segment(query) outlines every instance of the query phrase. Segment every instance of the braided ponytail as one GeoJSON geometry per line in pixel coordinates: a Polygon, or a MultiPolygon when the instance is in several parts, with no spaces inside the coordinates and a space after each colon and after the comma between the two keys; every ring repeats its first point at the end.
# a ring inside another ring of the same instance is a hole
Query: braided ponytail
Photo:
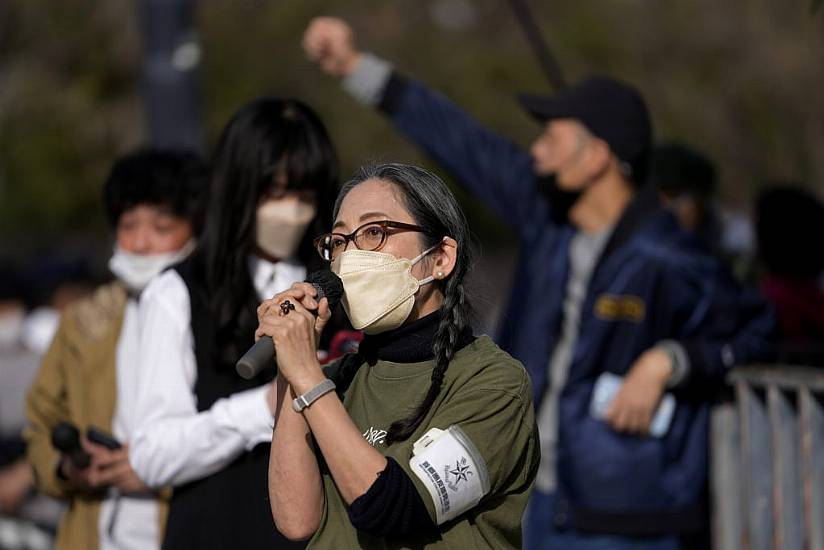
{"type": "Polygon", "coordinates": [[[424,249],[436,246],[446,235],[457,241],[457,256],[455,266],[446,280],[435,282],[443,286],[444,300],[440,307],[441,318],[433,343],[435,366],[432,372],[430,385],[422,401],[406,418],[396,421],[390,426],[385,441],[387,445],[408,439],[417,429],[429,412],[440,392],[447,369],[456,352],[460,335],[470,324],[471,308],[467,300],[463,280],[471,261],[470,237],[465,217],[454,196],[440,178],[424,169],[413,166],[398,164],[382,164],[363,167],[341,190],[333,210],[336,218],[344,197],[354,187],[365,180],[378,179],[394,183],[401,193],[407,209],[418,225],[428,230],[423,234],[422,243],[424,249]]]}
{"type": "Polygon", "coordinates": [[[423,400],[414,410],[409,417],[395,422],[390,426],[385,440],[387,445],[408,439],[416,430],[427,415],[439,393],[449,364],[455,354],[460,334],[468,325],[470,316],[465,299],[465,293],[460,277],[450,278],[446,287],[444,301],[440,309],[442,317],[433,342],[433,347],[436,365],[432,372],[430,385],[426,395],[423,400]]]}

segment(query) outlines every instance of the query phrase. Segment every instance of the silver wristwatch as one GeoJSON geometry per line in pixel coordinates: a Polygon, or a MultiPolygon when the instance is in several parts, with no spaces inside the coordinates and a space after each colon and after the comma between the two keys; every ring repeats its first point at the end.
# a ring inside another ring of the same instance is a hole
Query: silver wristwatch
{"type": "Polygon", "coordinates": [[[306,408],[319,398],[329,392],[334,390],[336,387],[333,381],[329,379],[326,379],[305,393],[293,399],[292,404],[293,411],[300,413],[306,408]]]}

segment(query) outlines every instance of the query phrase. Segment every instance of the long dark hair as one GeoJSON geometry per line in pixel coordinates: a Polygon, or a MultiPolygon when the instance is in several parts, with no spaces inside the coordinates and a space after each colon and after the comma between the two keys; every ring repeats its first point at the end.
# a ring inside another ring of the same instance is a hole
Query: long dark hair
{"type": "Polygon", "coordinates": [[[197,254],[218,332],[218,343],[227,356],[238,355],[234,343],[243,342],[253,333],[256,325],[255,307],[258,301],[248,269],[248,259],[254,248],[256,210],[261,200],[275,185],[277,173],[285,168],[288,190],[311,190],[315,192],[317,212],[315,219],[310,223],[298,249],[297,257],[311,270],[319,263],[311,239],[331,225],[331,204],[338,173],[337,160],[325,127],[317,116],[308,106],[296,99],[260,98],[244,106],[236,113],[222,132],[212,159],[210,197],[205,227],[197,254]]]}
{"type": "Polygon", "coordinates": [[[363,167],[342,187],[334,206],[333,213],[336,218],[343,199],[355,186],[367,180],[376,179],[393,183],[400,192],[407,210],[418,225],[426,229],[426,233],[420,233],[421,247],[425,249],[435,246],[447,235],[457,241],[457,256],[454,269],[446,279],[433,282],[439,286],[445,299],[440,307],[441,320],[433,342],[433,349],[436,365],[432,372],[430,386],[423,400],[408,417],[394,422],[390,427],[386,439],[387,445],[408,439],[422,422],[440,392],[445,373],[457,349],[459,335],[469,326],[472,314],[464,286],[464,278],[472,262],[471,236],[465,216],[456,199],[443,181],[433,173],[415,166],[400,164],[374,164],[363,167]]]}

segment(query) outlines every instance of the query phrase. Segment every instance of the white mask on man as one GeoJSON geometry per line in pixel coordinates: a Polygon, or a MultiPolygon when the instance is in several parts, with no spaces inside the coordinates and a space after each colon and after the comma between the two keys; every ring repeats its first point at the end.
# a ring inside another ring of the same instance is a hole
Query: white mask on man
{"type": "Polygon", "coordinates": [[[46,353],[57,330],[60,319],[60,314],[56,309],[49,307],[39,307],[28,314],[24,322],[23,333],[21,339],[26,348],[42,355],[46,353]]]}
{"type": "Polygon", "coordinates": [[[314,219],[316,212],[315,205],[293,198],[268,200],[257,208],[256,223],[256,243],[264,252],[277,259],[286,259],[294,256],[310,222],[314,219]]]}
{"type": "Polygon", "coordinates": [[[137,254],[128,252],[116,245],[113,255],[108,264],[110,271],[132,291],[138,293],[142,291],[154,277],[170,266],[180,262],[188,256],[194,249],[196,245],[195,239],[190,239],[179,251],[157,254],[137,254]]]}
{"type": "Polygon", "coordinates": [[[25,314],[22,308],[18,308],[7,312],[0,315],[0,349],[9,349],[20,344],[25,314]]]}

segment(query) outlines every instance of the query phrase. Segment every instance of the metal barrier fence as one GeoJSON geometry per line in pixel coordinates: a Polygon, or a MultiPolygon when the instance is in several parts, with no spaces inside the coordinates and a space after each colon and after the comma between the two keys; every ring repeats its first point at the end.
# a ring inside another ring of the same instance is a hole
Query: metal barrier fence
{"type": "Polygon", "coordinates": [[[741,368],[731,372],[729,380],[735,391],[735,403],[717,406],[712,416],[711,481],[714,513],[713,522],[714,548],[722,550],[824,550],[824,369],[770,366],[741,368]]]}

